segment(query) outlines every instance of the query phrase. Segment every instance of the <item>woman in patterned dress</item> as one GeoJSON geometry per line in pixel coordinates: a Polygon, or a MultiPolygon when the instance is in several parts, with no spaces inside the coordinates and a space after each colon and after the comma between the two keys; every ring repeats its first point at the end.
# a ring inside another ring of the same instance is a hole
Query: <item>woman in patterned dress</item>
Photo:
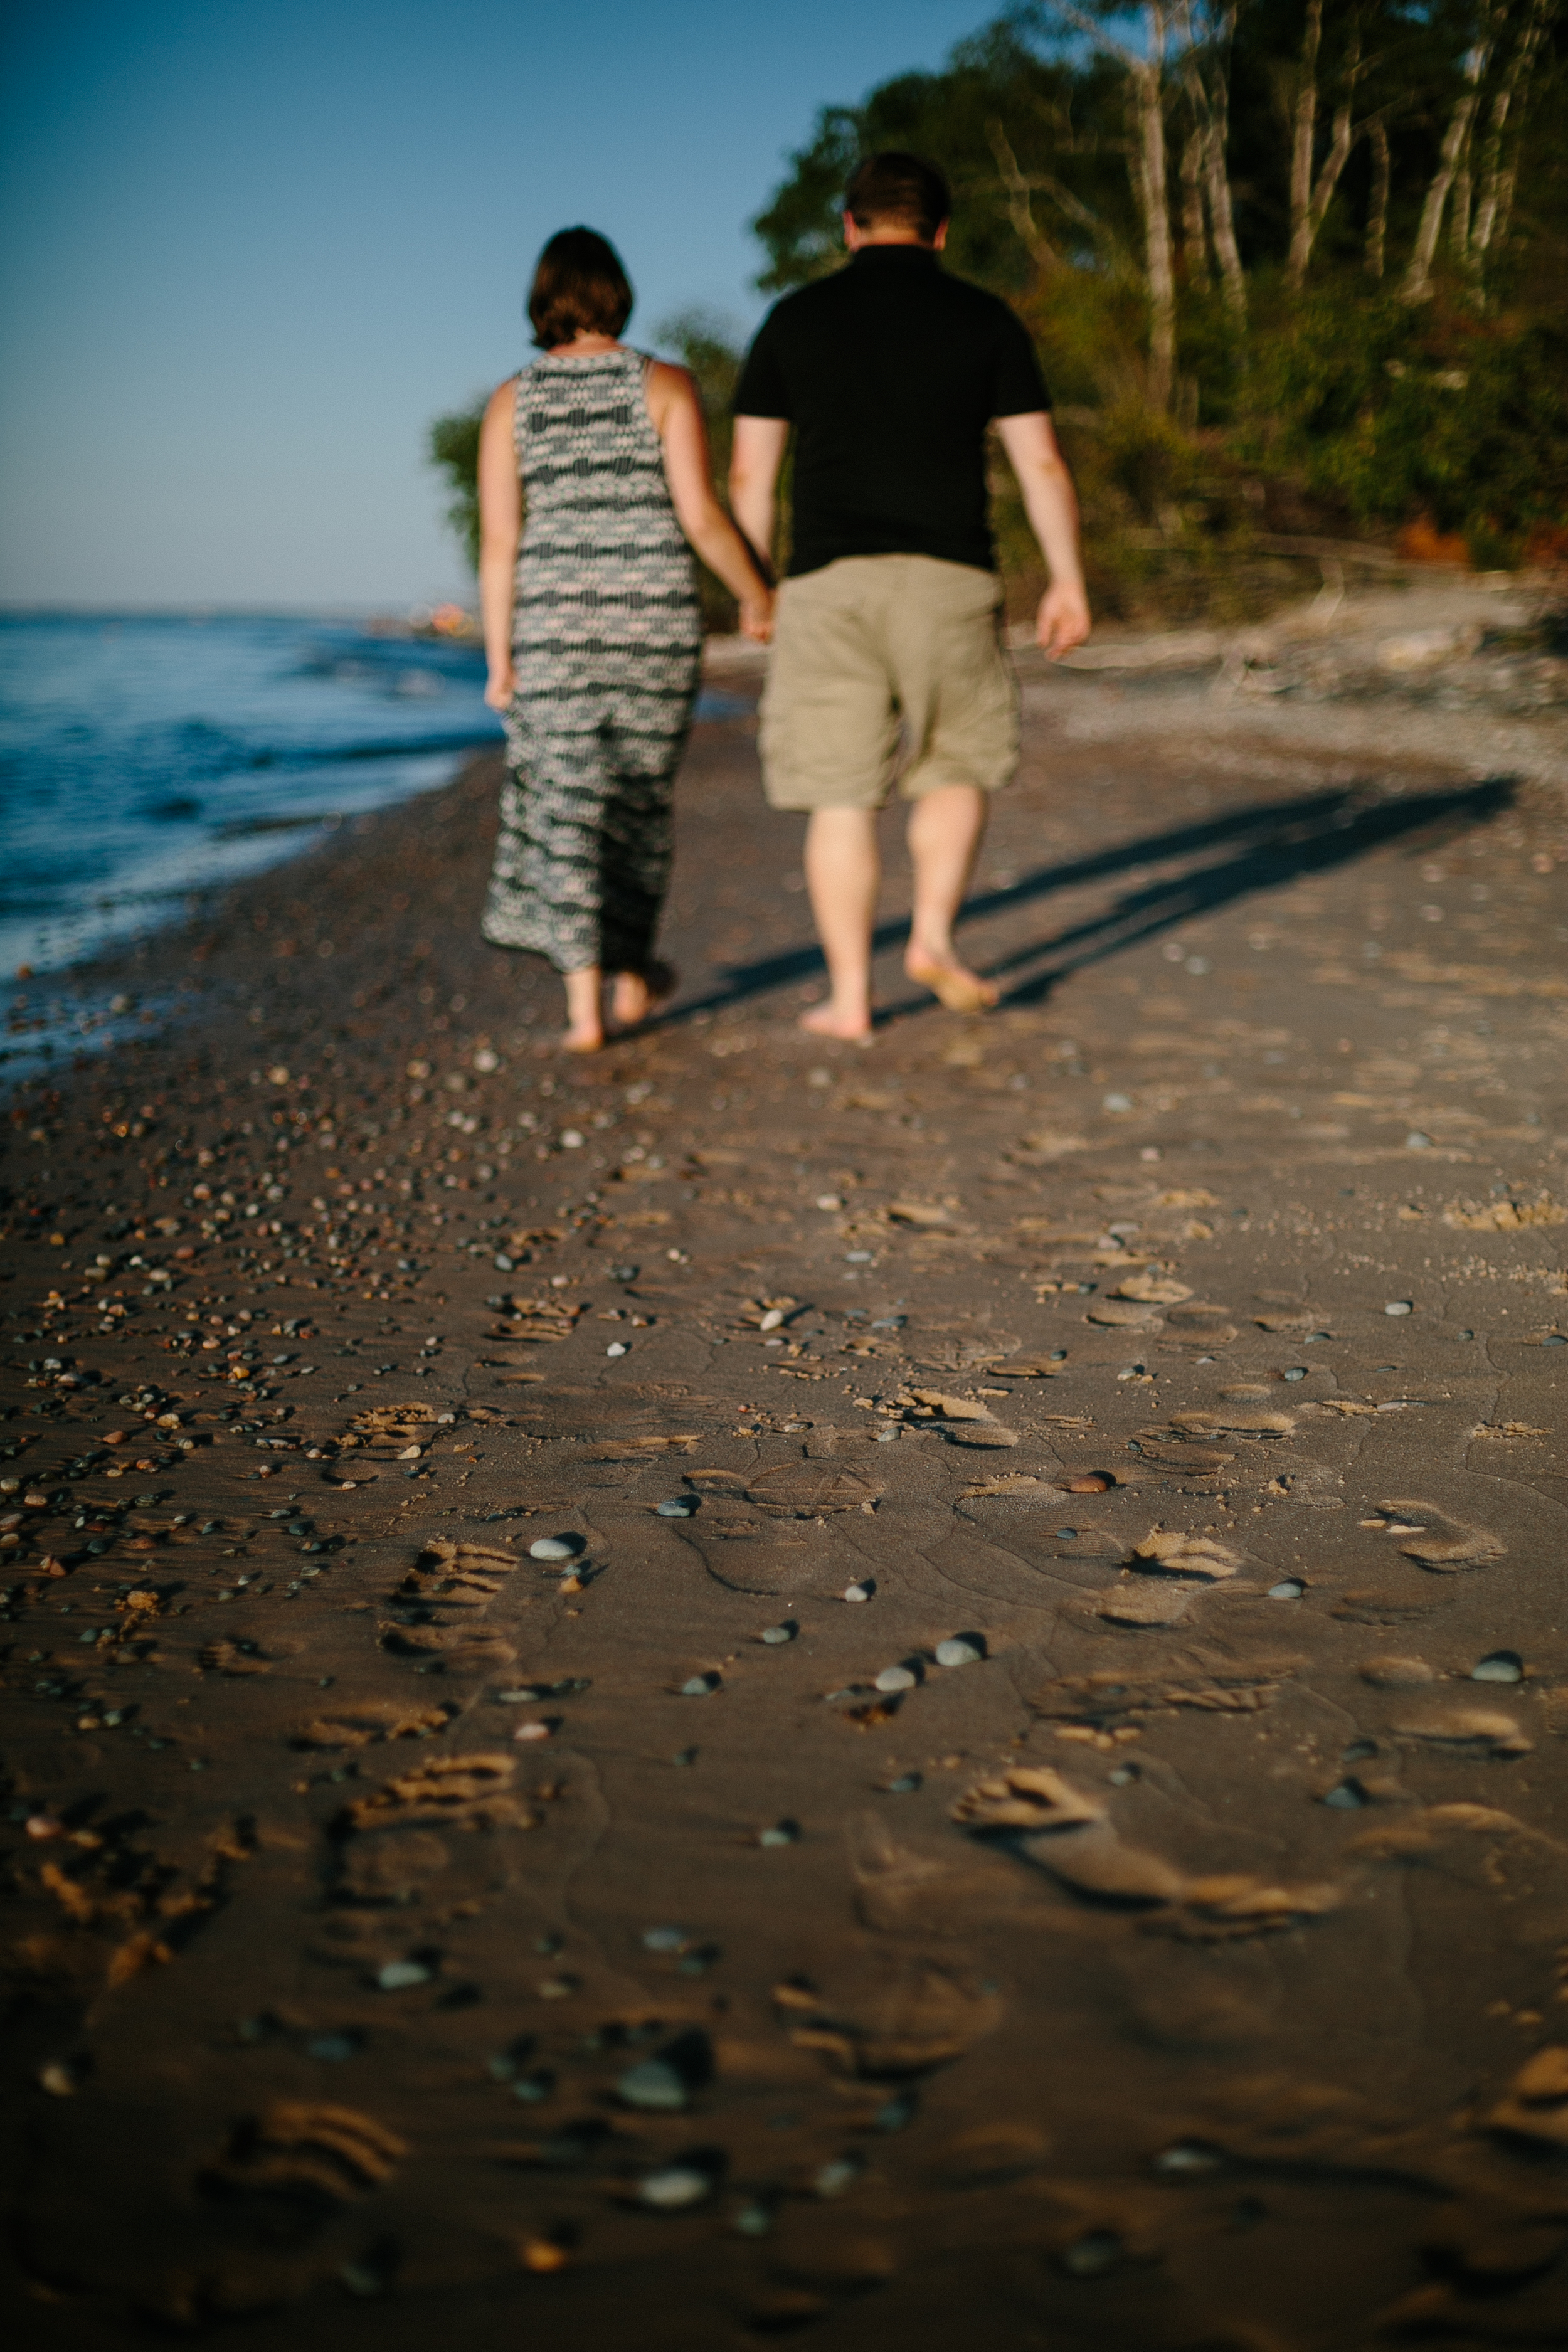
{"type": "Polygon", "coordinates": [[[505,719],[509,772],[501,795],[500,839],[481,929],[491,942],[545,954],[566,982],[568,1049],[593,1052],[604,1044],[603,978],[613,975],[612,1014],[618,1028],[636,1026],[674,983],[652,950],[670,864],[672,790],[698,688],[702,633],[690,550],[694,549],[739,600],[742,631],[762,643],[771,635],[772,595],[749,550],[713,493],[703,415],[690,374],[619,342],[633,295],[615,250],[592,229],[561,231],[542,251],[527,306],[542,356],[496,390],[488,405],[479,444],[480,592],[489,674],[485,700],[505,719]]]}

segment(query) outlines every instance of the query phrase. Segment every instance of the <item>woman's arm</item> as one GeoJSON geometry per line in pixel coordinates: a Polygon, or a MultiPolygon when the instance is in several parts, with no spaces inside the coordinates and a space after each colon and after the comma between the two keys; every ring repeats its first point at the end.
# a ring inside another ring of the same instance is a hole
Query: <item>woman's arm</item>
{"type": "Polygon", "coordinates": [[[500,385],[489,401],[481,427],[478,473],[480,523],[479,585],[481,614],[489,672],[484,698],[489,708],[504,712],[514,696],[511,642],[515,570],[522,520],[521,493],[514,440],[516,379],[500,385]]]}
{"type": "Polygon", "coordinates": [[[746,543],[714,496],[705,422],[693,381],[687,370],[656,362],[648,371],[647,398],[650,415],[662,442],[666,474],[678,520],[693,549],[740,602],[742,632],[765,644],[772,633],[773,597],[746,543]]]}
{"type": "Polygon", "coordinates": [[[1016,478],[1029,520],[1052,580],[1038,609],[1036,641],[1053,657],[1058,657],[1089,637],[1091,624],[1081,564],[1078,507],[1070,474],[1061,456],[1048,415],[1043,410],[998,418],[996,428],[1016,478]]]}

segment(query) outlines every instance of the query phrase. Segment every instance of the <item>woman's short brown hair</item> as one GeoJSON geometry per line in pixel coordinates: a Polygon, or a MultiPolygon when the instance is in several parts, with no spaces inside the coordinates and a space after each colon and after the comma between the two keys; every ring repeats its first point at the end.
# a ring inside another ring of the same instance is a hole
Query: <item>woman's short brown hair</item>
{"type": "Polygon", "coordinates": [[[545,350],[572,341],[578,332],[598,332],[618,337],[634,306],[633,289],[616,250],[602,235],[579,225],[556,233],[545,245],[536,267],[527,307],[536,345],[545,350]]]}

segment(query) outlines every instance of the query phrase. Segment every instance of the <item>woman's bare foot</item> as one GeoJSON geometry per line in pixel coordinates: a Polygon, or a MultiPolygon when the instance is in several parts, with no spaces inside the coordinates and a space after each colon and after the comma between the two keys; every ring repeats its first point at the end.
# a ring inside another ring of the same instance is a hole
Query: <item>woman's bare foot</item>
{"type": "Polygon", "coordinates": [[[1000,993],[996,986],[979,976],[953,957],[939,958],[910,950],[905,957],[905,971],[910,980],[931,991],[948,1010],[971,1013],[994,1007],[1000,993]]]}
{"type": "Polygon", "coordinates": [[[612,1016],[617,1030],[637,1028],[662,1010],[675,993],[679,977],[672,966],[661,962],[650,965],[643,971],[623,971],[615,977],[611,1002],[612,1016]]]}
{"type": "Polygon", "coordinates": [[[567,1003],[568,1026],[561,1041],[563,1050],[584,1055],[601,1050],[605,1042],[602,1005],[602,975],[597,964],[571,971],[563,975],[567,1003]]]}
{"type": "Polygon", "coordinates": [[[827,1003],[811,1008],[800,1016],[799,1026],[809,1034],[847,1042],[860,1042],[872,1034],[872,1024],[868,1010],[843,1009],[831,1000],[827,1003]]]}

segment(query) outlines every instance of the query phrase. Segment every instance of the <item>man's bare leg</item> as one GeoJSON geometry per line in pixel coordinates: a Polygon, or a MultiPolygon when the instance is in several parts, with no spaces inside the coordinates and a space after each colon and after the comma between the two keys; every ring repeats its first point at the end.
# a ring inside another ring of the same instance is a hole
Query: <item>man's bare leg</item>
{"type": "Polygon", "coordinates": [[[931,990],[947,1007],[956,1011],[977,1011],[995,1005],[999,991],[968,968],[956,954],[952,935],[952,926],[969,883],[986,825],[986,794],[976,786],[955,784],[937,788],[914,800],[909,820],[908,841],[914,869],[914,908],[904,966],[909,978],[931,990]]]}
{"type": "Polygon", "coordinates": [[[812,813],[808,822],[805,851],[805,869],[815,920],[828,968],[832,991],[828,1002],[803,1015],[801,1025],[813,1034],[847,1040],[864,1038],[871,1032],[870,987],[871,937],[880,876],[875,811],[831,807],[812,813]]]}

